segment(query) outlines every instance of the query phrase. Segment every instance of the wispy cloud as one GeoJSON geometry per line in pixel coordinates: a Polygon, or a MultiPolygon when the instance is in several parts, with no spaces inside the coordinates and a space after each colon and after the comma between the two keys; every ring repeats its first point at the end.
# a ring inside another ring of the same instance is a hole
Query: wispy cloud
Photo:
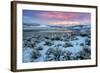
{"type": "Polygon", "coordinates": [[[66,25],[64,24],[68,25],[66,24],[71,25],[88,24],[91,24],[91,14],[89,13],[75,12],[67,12],[53,11],[40,11],[28,10],[24,10],[23,21],[27,23],[34,23],[34,22],[42,24],[49,24],[62,25],[66,25]]]}
{"type": "Polygon", "coordinates": [[[80,22],[76,21],[51,21],[53,22],[48,22],[49,24],[54,25],[58,25],[65,26],[69,26],[74,24],[75,25],[80,25],[80,22]]]}
{"type": "Polygon", "coordinates": [[[43,13],[39,14],[40,17],[46,19],[53,19],[51,18],[56,19],[62,19],[66,20],[74,18],[78,18],[79,15],[72,13],[59,12],[46,12],[48,13],[43,13]]]}

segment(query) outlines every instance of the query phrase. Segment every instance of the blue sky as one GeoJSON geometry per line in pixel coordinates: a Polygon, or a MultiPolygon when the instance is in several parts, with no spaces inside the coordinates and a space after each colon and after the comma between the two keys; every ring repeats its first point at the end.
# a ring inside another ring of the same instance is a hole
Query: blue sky
{"type": "Polygon", "coordinates": [[[30,24],[35,23],[43,24],[47,25],[45,24],[56,25],[63,25],[61,26],[66,25],[66,26],[69,25],[74,25],[87,24],[91,24],[91,14],[89,13],[84,13],[80,12],[82,13],[78,12],[63,12],[59,11],[61,12],[53,11],[45,11],[31,10],[23,10],[23,23],[32,23],[30,24]]]}

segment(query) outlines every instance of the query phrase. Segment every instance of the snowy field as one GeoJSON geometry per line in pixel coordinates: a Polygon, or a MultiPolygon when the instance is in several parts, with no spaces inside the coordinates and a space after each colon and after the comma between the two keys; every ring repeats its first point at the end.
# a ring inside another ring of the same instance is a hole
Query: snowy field
{"type": "Polygon", "coordinates": [[[23,31],[23,61],[24,63],[33,62],[39,62],[54,61],[61,61],[74,60],[78,60],[91,59],[91,36],[90,31],[86,30],[81,32],[82,31],[69,31],[67,32],[63,31],[59,32],[55,31],[52,32],[48,31],[47,32],[43,31],[39,32],[33,31],[29,31],[25,30],[27,31],[23,31]]]}

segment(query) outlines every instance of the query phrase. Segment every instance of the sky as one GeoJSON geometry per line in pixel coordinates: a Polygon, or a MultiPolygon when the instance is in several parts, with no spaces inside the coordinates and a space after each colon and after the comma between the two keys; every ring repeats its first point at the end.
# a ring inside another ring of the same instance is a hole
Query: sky
{"type": "Polygon", "coordinates": [[[77,25],[82,25],[80,24],[85,25],[91,24],[91,13],[76,12],[68,12],[54,11],[45,11],[31,10],[23,10],[23,23],[29,23],[27,24],[37,23],[43,25],[41,24],[46,25],[58,25],[62,26],[77,25]]]}

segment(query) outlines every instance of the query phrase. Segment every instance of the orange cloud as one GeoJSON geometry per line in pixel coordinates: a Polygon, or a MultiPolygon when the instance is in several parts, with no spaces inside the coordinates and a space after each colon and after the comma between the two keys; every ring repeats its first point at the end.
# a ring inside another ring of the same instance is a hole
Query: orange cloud
{"type": "Polygon", "coordinates": [[[52,21],[54,22],[49,22],[49,24],[54,25],[61,25],[65,26],[76,25],[80,25],[80,22],[74,21],[52,21]]]}

